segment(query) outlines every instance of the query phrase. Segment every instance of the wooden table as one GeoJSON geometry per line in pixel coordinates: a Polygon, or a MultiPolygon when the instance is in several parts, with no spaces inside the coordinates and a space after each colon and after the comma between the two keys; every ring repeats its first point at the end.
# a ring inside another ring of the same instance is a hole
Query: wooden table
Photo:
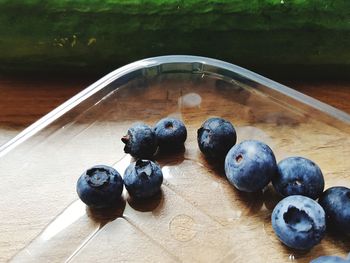
{"type": "MultiPolygon", "coordinates": [[[[47,78],[43,79],[35,78],[27,78],[5,77],[0,78],[0,144],[4,143],[22,130],[89,85],[98,79],[98,77],[90,77],[80,78],[72,78],[60,79],[56,78],[47,78]]],[[[350,81],[346,82],[329,81],[325,82],[307,81],[297,81],[293,80],[285,81],[280,82],[303,93],[320,100],[346,112],[350,113],[350,81]]]]}
{"type": "MultiPolygon", "coordinates": [[[[98,76],[87,76],[80,78],[66,78],[60,79],[56,77],[49,78],[49,77],[20,78],[12,76],[13,77],[0,77],[0,145],[4,143],[16,135],[22,130],[79,92],[98,79],[98,76]]],[[[350,113],[350,81],[332,81],[322,82],[312,81],[282,80],[279,82],[288,86],[348,113],[350,113]]]]}
{"type": "MultiPolygon", "coordinates": [[[[207,162],[199,152],[196,139],[196,131],[206,116],[215,114],[236,122],[239,139],[259,139],[272,146],[278,160],[290,155],[303,155],[313,160],[321,166],[326,179],[326,187],[337,185],[350,186],[348,181],[350,140],[348,132],[335,127],[336,122],[324,123],[312,114],[301,114],[279,104],[273,109],[261,105],[275,105],[267,97],[255,92],[237,89],[233,95],[223,87],[220,93],[212,88],[218,86],[215,80],[186,86],[182,82],[172,83],[164,79],[163,83],[135,92],[126,88],[112,94],[100,103],[91,102],[92,108],[84,114],[78,114],[77,125],[67,125],[71,120],[50,130],[50,136],[38,137],[1,159],[2,177],[1,192],[6,193],[0,201],[0,207],[3,211],[0,220],[4,227],[0,235],[0,258],[6,259],[32,240],[35,240],[18,256],[39,255],[44,263],[51,259],[61,262],[72,254],[78,262],[110,262],[114,260],[127,261],[132,254],[134,262],[162,262],[178,262],[185,258],[189,262],[216,262],[224,256],[224,262],[283,262],[294,254],[298,262],[308,262],[316,256],[338,253],[343,256],[348,253],[349,241],[340,241],[329,234],[319,246],[309,253],[292,252],[281,245],[273,233],[270,221],[271,212],[279,198],[272,189],[252,195],[238,192],[227,181],[223,175],[222,166],[207,162]],[[149,203],[137,204],[124,195],[125,202],[108,224],[94,213],[86,213],[85,206],[77,199],[75,188],[77,177],[88,167],[97,163],[112,165],[122,174],[132,159],[122,151],[123,145],[119,139],[135,120],[144,120],[148,123],[155,123],[160,117],[175,113],[181,115],[188,128],[186,150],[175,155],[160,155],[155,158],[163,169],[165,181],[162,188],[162,194],[149,203]],[[185,95],[199,93],[201,100],[200,108],[190,102],[185,95]],[[81,253],[76,254],[75,249],[88,240],[81,253]],[[19,173],[22,180],[16,180],[19,173]]],[[[78,80],[22,81],[9,80],[5,82],[7,105],[16,113],[11,116],[10,111],[3,115],[4,125],[15,133],[88,84],[78,80]]],[[[349,94],[346,84],[288,82],[288,86],[298,86],[302,91],[312,90],[323,99],[333,98],[333,105],[341,104],[349,112],[349,94]]]]}

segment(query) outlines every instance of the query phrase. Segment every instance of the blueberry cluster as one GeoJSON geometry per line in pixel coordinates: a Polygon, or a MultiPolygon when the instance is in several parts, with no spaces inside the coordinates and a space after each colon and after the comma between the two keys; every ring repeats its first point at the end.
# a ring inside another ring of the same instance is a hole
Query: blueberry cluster
{"type": "Polygon", "coordinates": [[[187,138],[187,130],[183,122],[176,118],[172,118],[168,117],[160,120],[153,128],[145,124],[141,123],[135,123],[132,127],[128,129],[127,134],[121,140],[125,145],[124,152],[127,153],[136,158],[150,159],[154,157],[158,149],[162,151],[175,151],[182,148],[187,138]]]}
{"type": "Polygon", "coordinates": [[[101,165],[94,166],[83,173],[78,180],[76,189],[79,197],[86,205],[92,208],[102,208],[111,207],[117,204],[121,197],[124,184],[130,196],[137,199],[150,198],[159,192],[163,179],[163,175],[160,166],[153,161],[140,159],[129,165],[124,174],[124,181],[120,174],[112,167],[101,165]]]}
{"type": "MultiPolygon", "coordinates": [[[[237,135],[234,126],[227,120],[218,117],[206,120],[197,131],[197,141],[200,150],[208,160],[223,160],[226,177],[231,184],[240,191],[249,192],[262,191],[271,181],[274,188],[283,198],[275,207],[271,216],[272,226],[278,238],[287,246],[296,249],[308,250],[320,242],[325,235],[326,227],[350,235],[350,189],[345,187],[332,187],[323,192],[325,184],[322,172],[318,165],[306,158],[300,157],[291,157],[281,160],[278,164],[271,148],[263,142],[255,140],[245,140],[236,145],[237,135]]],[[[116,170],[111,167],[101,165],[92,167],[83,173],[77,183],[77,192],[81,200],[89,206],[98,208],[111,206],[120,198],[124,184],[130,196],[137,198],[150,198],[159,192],[163,180],[163,176],[160,166],[156,163],[150,160],[157,156],[157,151],[175,151],[184,147],[184,143],[187,138],[187,131],[183,122],[175,118],[163,118],[153,128],[141,123],[134,124],[121,140],[125,144],[124,151],[134,157],[136,161],[130,164],[124,173],[124,180],[116,170]]]]}
{"type": "Polygon", "coordinates": [[[125,144],[124,151],[136,158],[136,161],[130,164],[125,171],[123,178],[114,168],[103,165],[94,166],[83,173],[78,180],[76,189],[79,197],[88,206],[94,208],[103,208],[115,205],[121,197],[124,185],[130,196],[137,199],[142,199],[149,198],[160,192],[161,185],[163,181],[163,175],[160,166],[156,163],[150,160],[154,157],[158,149],[162,150],[173,151],[182,148],[187,137],[187,131],[185,126],[181,120],[174,118],[164,118],[157,123],[154,128],[152,128],[142,123],[138,123],[129,128],[126,135],[122,137],[121,141],[125,144]]]}
{"type": "Polygon", "coordinates": [[[219,160],[225,158],[224,166],[227,179],[234,187],[241,191],[248,192],[262,191],[271,181],[275,190],[284,198],[277,204],[272,213],[271,219],[273,228],[278,238],[287,246],[296,249],[307,250],[319,243],[326,233],[326,226],[346,234],[350,234],[350,189],[343,187],[333,187],[323,192],[325,184],[323,175],[319,166],[309,159],[301,157],[290,157],[282,160],[277,164],[275,156],[271,148],[263,142],[252,140],[246,140],[235,145],[237,137],[235,129],[231,123],[221,118],[211,118],[204,122],[198,132],[198,146],[206,158],[219,160]],[[314,201],[319,198],[318,202],[314,201]]]}

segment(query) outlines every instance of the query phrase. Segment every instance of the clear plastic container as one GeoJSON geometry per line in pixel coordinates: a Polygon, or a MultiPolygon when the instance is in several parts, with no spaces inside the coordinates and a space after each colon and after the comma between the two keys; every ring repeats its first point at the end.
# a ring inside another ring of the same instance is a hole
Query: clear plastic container
{"type": "Polygon", "coordinates": [[[225,178],[221,165],[207,162],[201,154],[197,146],[196,133],[202,122],[210,116],[220,116],[231,121],[237,129],[238,141],[246,139],[258,139],[270,145],[279,161],[288,156],[299,155],[312,159],[320,166],[325,176],[326,187],[338,185],[350,186],[350,116],[345,113],[252,72],[231,64],[208,58],[189,56],[167,56],[147,59],[130,64],[107,75],[38,121],[0,149],[1,184],[0,215],[0,261],[29,262],[212,262],[307,262],[321,255],[334,255],[345,256],[350,250],[350,239],[328,234],[320,244],[307,253],[289,249],[279,242],[272,230],[270,218],[273,207],[280,199],[269,186],[263,193],[249,194],[241,193],[232,187],[225,178]],[[84,170],[96,164],[113,165],[121,174],[132,159],[123,152],[123,144],[120,139],[132,123],[139,121],[152,125],[161,118],[168,116],[180,117],[187,126],[188,134],[185,151],[174,155],[156,157],[165,176],[161,194],[149,202],[133,203],[124,190],[123,201],[113,210],[91,211],[78,199],[75,188],[77,179],[84,170]]]}

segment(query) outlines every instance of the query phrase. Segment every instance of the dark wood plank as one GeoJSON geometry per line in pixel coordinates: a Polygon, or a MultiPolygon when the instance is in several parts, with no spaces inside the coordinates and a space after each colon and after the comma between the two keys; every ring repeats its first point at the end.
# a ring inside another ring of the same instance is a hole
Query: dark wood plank
{"type": "MultiPolygon", "coordinates": [[[[20,131],[34,122],[95,81],[95,79],[89,78],[52,79],[48,78],[44,79],[27,79],[11,77],[12,78],[4,78],[0,79],[0,144],[11,138],[20,131]]],[[[286,85],[297,90],[331,105],[344,111],[350,113],[350,82],[325,82],[281,81],[286,85]]]]}
{"type": "Polygon", "coordinates": [[[323,102],[335,107],[348,113],[350,113],[350,81],[344,82],[328,81],[322,82],[308,81],[310,82],[296,81],[284,81],[284,84],[301,92],[317,99],[323,102]]]}
{"type": "Polygon", "coordinates": [[[90,82],[83,80],[56,80],[52,81],[7,79],[5,80],[0,80],[0,126],[5,126],[20,129],[29,125],[58,106],[65,101],[86,87],[90,82]]]}

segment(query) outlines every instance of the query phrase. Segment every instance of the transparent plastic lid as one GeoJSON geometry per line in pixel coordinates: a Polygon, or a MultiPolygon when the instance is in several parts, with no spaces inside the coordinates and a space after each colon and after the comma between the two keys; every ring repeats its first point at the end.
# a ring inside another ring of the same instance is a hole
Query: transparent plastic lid
{"type": "Polygon", "coordinates": [[[254,73],[234,65],[213,59],[190,56],[166,56],[141,60],[116,70],[90,86],[28,128],[18,136],[0,148],[1,185],[0,222],[2,229],[0,233],[0,261],[29,262],[194,262],[307,262],[321,255],[337,255],[345,257],[350,248],[350,239],[327,234],[323,241],[311,250],[306,252],[295,251],[282,245],[273,232],[270,220],[272,210],[280,198],[269,185],[264,192],[251,194],[239,192],[230,185],[224,175],[222,164],[209,162],[202,156],[197,145],[197,130],[208,117],[219,116],[231,121],[236,128],[239,142],[246,139],[256,139],[267,143],[273,150],[278,161],[288,156],[303,156],[316,162],[324,174],[327,187],[338,185],[350,187],[350,116],[345,113],[254,73]],[[76,191],[76,181],[83,171],[96,164],[112,165],[122,174],[132,158],[123,152],[123,144],[120,139],[134,122],[141,121],[153,126],[160,118],[174,116],[182,119],[187,127],[188,135],[184,152],[168,155],[158,155],[155,159],[161,165],[164,177],[161,194],[149,201],[136,203],[130,199],[124,188],[123,199],[114,209],[95,211],[87,208],[78,198],[76,191]]]}

